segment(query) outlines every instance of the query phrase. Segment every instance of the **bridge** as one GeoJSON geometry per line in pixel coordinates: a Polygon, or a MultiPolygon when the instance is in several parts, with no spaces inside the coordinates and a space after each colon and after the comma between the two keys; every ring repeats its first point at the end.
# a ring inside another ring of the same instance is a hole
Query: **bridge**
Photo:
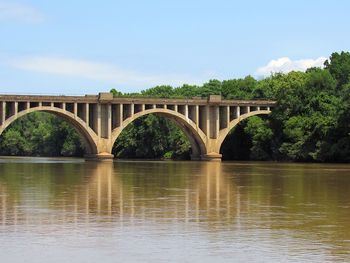
{"type": "Polygon", "coordinates": [[[100,93],[96,95],[74,96],[44,96],[22,95],[0,95],[0,135],[12,123],[19,118],[27,114],[38,111],[51,113],[64,119],[76,129],[82,140],[86,153],[86,157],[101,160],[113,158],[112,151],[113,144],[124,129],[137,118],[149,114],[155,114],[170,119],[181,128],[191,143],[191,160],[221,160],[220,148],[228,133],[241,121],[253,115],[269,114],[277,102],[265,100],[223,100],[220,95],[211,95],[207,98],[177,99],[149,98],[137,97],[133,98],[115,97],[110,93],[100,93]]]}

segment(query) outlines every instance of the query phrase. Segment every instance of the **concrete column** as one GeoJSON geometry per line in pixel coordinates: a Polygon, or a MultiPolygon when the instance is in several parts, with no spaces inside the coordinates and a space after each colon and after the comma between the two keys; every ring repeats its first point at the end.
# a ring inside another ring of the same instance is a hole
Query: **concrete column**
{"type": "Polygon", "coordinates": [[[164,109],[167,109],[168,108],[166,103],[165,105],[164,103],[164,109]]]}
{"type": "Polygon", "coordinates": [[[65,112],[66,108],[66,103],[64,101],[62,104],[62,108],[65,112]]]}
{"type": "Polygon", "coordinates": [[[210,136],[210,107],[208,105],[205,107],[205,111],[206,127],[205,125],[206,134],[209,138],[210,136]]]}
{"type": "Polygon", "coordinates": [[[215,131],[214,135],[216,139],[217,138],[219,134],[220,126],[220,111],[219,106],[215,106],[215,131]]]}
{"type": "Polygon", "coordinates": [[[199,105],[196,105],[195,108],[195,120],[196,126],[199,126],[199,105]]]}
{"type": "Polygon", "coordinates": [[[107,124],[107,132],[108,138],[111,138],[112,128],[112,106],[113,105],[109,104],[107,106],[107,119],[108,117],[107,124]]]}
{"type": "Polygon", "coordinates": [[[236,108],[236,118],[239,118],[240,116],[240,108],[238,105],[236,108]]]}
{"type": "Polygon", "coordinates": [[[142,104],[141,107],[141,111],[145,111],[145,104],[142,104]]]}
{"type": "Polygon", "coordinates": [[[230,127],[229,126],[230,120],[230,106],[227,106],[226,109],[226,128],[230,127]]]}
{"type": "Polygon", "coordinates": [[[39,102],[38,105],[38,107],[42,107],[42,102],[39,102]]]}
{"type": "Polygon", "coordinates": [[[28,100],[26,103],[26,109],[29,110],[30,108],[30,102],[28,100]]]}
{"type": "Polygon", "coordinates": [[[188,122],[189,120],[188,109],[188,105],[186,103],[185,108],[185,117],[188,122]]]}
{"type": "Polygon", "coordinates": [[[154,110],[156,108],[156,104],[153,104],[152,107],[154,110]]]}
{"type": "Polygon", "coordinates": [[[267,107],[267,110],[270,111],[270,107],[267,107]]]}
{"type": "Polygon", "coordinates": [[[14,115],[17,115],[18,113],[18,102],[15,102],[14,105],[14,115]]]}
{"type": "Polygon", "coordinates": [[[5,121],[6,117],[6,102],[2,102],[1,105],[2,103],[1,108],[1,117],[0,115],[1,119],[1,123],[2,125],[5,121]]]}
{"type": "Polygon", "coordinates": [[[178,105],[176,103],[174,106],[174,111],[177,112],[178,112],[178,105]]]}
{"type": "Polygon", "coordinates": [[[133,102],[132,104],[131,102],[130,107],[131,114],[129,115],[133,116],[135,111],[134,108],[135,107],[133,102]]]}
{"type": "Polygon", "coordinates": [[[85,106],[85,121],[87,126],[89,126],[89,103],[86,103],[85,106]]]}
{"type": "Polygon", "coordinates": [[[78,113],[78,107],[77,109],[78,106],[76,102],[74,104],[74,116],[77,117],[78,113]]]}
{"type": "Polygon", "coordinates": [[[260,111],[260,106],[257,106],[257,111],[260,111]]]}
{"type": "Polygon", "coordinates": [[[52,101],[50,104],[50,107],[54,107],[54,103],[52,101]]]}
{"type": "Polygon", "coordinates": [[[251,112],[250,111],[250,106],[247,106],[247,113],[251,112]]]}
{"type": "Polygon", "coordinates": [[[120,126],[122,126],[123,120],[123,104],[119,104],[119,114],[120,126]]]}
{"type": "Polygon", "coordinates": [[[96,119],[97,117],[97,135],[100,136],[101,136],[101,104],[96,104],[97,110],[96,119]]]}

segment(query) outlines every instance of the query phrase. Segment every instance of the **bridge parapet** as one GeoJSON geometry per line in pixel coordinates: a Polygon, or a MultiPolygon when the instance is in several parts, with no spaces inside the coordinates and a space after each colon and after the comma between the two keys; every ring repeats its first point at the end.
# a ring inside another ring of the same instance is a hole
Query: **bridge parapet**
{"type": "Polygon", "coordinates": [[[0,95],[0,135],[15,119],[35,111],[51,112],[65,119],[76,128],[81,135],[86,147],[88,155],[104,159],[114,157],[111,153],[114,142],[126,126],[137,118],[149,114],[157,114],[172,119],[185,133],[191,142],[192,154],[193,159],[217,160],[221,159],[220,150],[222,142],[232,128],[242,120],[250,116],[261,114],[269,114],[277,102],[266,100],[222,100],[221,96],[212,95],[208,98],[176,99],[150,98],[137,97],[133,98],[113,97],[111,93],[101,93],[97,95],[73,96],[44,96],[22,95],[0,95]]]}

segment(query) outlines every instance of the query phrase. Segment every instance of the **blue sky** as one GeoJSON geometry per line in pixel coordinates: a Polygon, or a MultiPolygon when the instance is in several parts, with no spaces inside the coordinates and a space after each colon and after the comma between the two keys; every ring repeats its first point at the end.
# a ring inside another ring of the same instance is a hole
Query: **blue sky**
{"type": "Polygon", "coordinates": [[[350,43],[350,1],[343,0],[327,1],[298,1],[225,1],[221,0],[211,1],[153,1],[125,1],[111,0],[97,1],[77,0],[73,1],[21,0],[0,0],[0,93],[57,94],[94,94],[114,88],[123,92],[134,92],[160,84],[167,84],[178,86],[184,83],[193,84],[200,84],[214,78],[221,80],[242,77],[250,74],[258,78],[276,71],[304,70],[310,66],[320,66],[333,51],[349,51],[350,43]]]}

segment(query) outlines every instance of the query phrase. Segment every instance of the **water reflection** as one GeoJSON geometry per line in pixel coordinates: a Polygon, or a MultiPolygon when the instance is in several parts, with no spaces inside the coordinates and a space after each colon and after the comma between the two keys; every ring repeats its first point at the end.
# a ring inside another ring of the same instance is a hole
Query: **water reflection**
{"type": "MultiPolygon", "coordinates": [[[[251,164],[168,162],[145,162],[83,163],[79,162],[55,163],[5,162],[0,164],[0,221],[3,226],[0,230],[7,233],[32,226],[53,230],[49,226],[69,226],[67,229],[97,227],[112,227],[116,224],[129,226],[153,224],[168,226],[180,225],[187,229],[198,228],[192,232],[201,231],[213,233],[230,233],[225,242],[232,242],[232,236],[251,234],[253,239],[262,236],[272,243],[283,240],[294,239],[296,252],[300,253],[300,242],[308,240],[310,253],[325,251],[332,256],[332,260],[349,258],[350,244],[350,177],[350,167],[345,165],[307,165],[285,164],[251,164]]],[[[289,247],[291,254],[294,247],[289,247]]]]}
{"type": "Polygon", "coordinates": [[[62,224],[81,221],[86,222],[98,220],[103,221],[147,220],[193,222],[202,222],[228,224],[241,212],[240,195],[234,181],[223,175],[221,171],[221,165],[217,163],[199,163],[195,165],[172,163],[165,165],[158,163],[142,163],[136,166],[131,163],[89,163],[84,165],[78,164],[51,165],[43,164],[34,164],[21,164],[22,169],[18,172],[18,167],[4,165],[3,170],[6,175],[1,177],[1,221],[5,224],[27,224],[44,223],[62,224]],[[34,213],[35,209],[39,213],[34,213]]]}

